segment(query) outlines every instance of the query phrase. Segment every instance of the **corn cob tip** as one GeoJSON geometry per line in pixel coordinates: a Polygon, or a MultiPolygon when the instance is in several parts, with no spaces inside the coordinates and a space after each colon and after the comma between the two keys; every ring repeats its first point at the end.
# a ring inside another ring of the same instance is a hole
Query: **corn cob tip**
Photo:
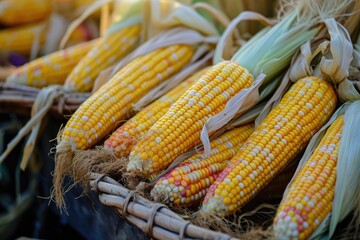
{"type": "Polygon", "coordinates": [[[16,70],[14,70],[16,71],[12,73],[6,78],[6,82],[10,83],[14,83],[24,85],[26,85],[28,81],[28,79],[26,75],[22,74],[16,70]]]}
{"type": "Polygon", "coordinates": [[[155,185],[153,189],[151,190],[150,194],[154,201],[159,202],[166,204],[170,203],[172,202],[170,194],[172,192],[166,190],[164,185],[155,185]]]}
{"type": "MultiPolygon", "coordinates": [[[[299,232],[300,232],[309,227],[309,225],[303,217],[299,214],[295,213],[295,214],[296,215],[290,216],[283,211],[279,213],[278,218],[276,224],[274,224],[274,233],[276,238],[279,239],[295,239],[299,238],[299,232]],[[296,224],[299,223],[301,224],[296,224]]],[[[320,223],[314,223],[318,225],[320,223]]]]}
{"type": "MultiPolygon", "coordinates": [[[[208,214],[213,215],[220,216],[218,217],[223,217],[227,215],[226,213],[229,212],[228,208],[224,205],[222,199],[218,199],[213,197],[211,198],[209,198],[209,194],[208,196],[207,194],[201,207],[201,211],[208,214]]],[[[208,191],[210,192],[211,191],[211,187],[208,191]]]]}
{"type": "Polygon", "coordinates": [[[136,172],[143,171],[143,163],[144,161],[138,155],[134,155],[130,154],[129,159],[130,160],[127,166],[127,171],[129,172],[131,171],[136,172]]]}

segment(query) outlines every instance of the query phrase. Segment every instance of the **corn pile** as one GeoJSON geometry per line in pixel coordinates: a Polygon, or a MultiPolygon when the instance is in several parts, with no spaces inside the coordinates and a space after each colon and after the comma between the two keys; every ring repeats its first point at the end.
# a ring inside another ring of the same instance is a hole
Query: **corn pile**
{"type": "MultiPolygon", "coordinates": [[[[42,88],[55,84],[60,85],[68,92],[93,92],[71,117],[59,135],[56,152],[53,193],[59,207],[63,207],[63,178],[68,175],[78,182],[87,184],[90,171],[107,174],[121,173],[126,184],[129,175],[153,184],[147,196],[156,202],[161,202],[176,210],[182,209],[195,210],[204,215],[225,218],[242,213],[243,208],[251,208],[254,198],[275,179],[281,176],[288,165],[297,164],[298,168],[283,194],[269,230],[275,239],[312,239],[320,236],[331,238],[338,223],[351,213],[359,220],[360,192],[359,143],[352,145],[359,133],[359,95],[360,49],[358,1],[293,1],[290,7],[279,0],[279,18],[276,22],[254,13],[248,16],[240,3],[236,14],[227,1],[201,1],[208,7],[197,12],[195,3],[151,1],[134,1],[132,8],[119,22],[112,22],[108,32],[94,40],[83,42],[36,59],[18,68],[7,78],[7,82],[42,88]],[[240,46],[237,32],[245,30],[236,26],[243,18],[258,19],[267,25],[240,46]],[[154,16],[148,21],[146,12],[161,6],[165,21],[161,21],[154,16]],[[88,151],[98,151],[101,161],[81,157],[88,151]],[[253,109],[257,109],[251,121],[238,122],[253,109]],[[212,65],[203,57],[208,53],[214,54],[212,65]],[[344,192],[345,183],[351,184],[353,193],[344,192]],[[106,155],[110,153],[117,158],[106,163],[106,155]],[[144,102],[140,109],[133,107],[144,102]],[[266,107],[256,108],[260,102],[266,107]]],[[[61,12],[73,5],[82,5],[79,9],[92,5],[92,1],[33,1],[33,10],[20,18],[16,17],[22,10],[22,1],[3,0],[0,4],[6,11],[0,11],[0,24],[9,27],[0,31],[0,51],[12,51],[28,55],[35,41],[41,46],[47,42],[45,20],[51,15],[56,2],[62,3],[54,9],[61,12]]],[[[121,15],[121,8],[111,6],[114,15],[121,15]]]]}

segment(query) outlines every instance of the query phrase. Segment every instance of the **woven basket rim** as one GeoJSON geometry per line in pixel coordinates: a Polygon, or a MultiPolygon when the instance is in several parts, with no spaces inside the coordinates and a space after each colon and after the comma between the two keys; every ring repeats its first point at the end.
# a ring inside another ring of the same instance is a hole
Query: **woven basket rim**
{"type": "MultiPolygon", "coordinates": [[[[31,109],[38,95],[42,90],[38,88],[22,85],[11,83],[6,83],[0,82],[0,104],[9,107],[14,107],[22,109],[31,109]]],[[[64,95],[56,101],[53,104],[50,111],[58,116],[64,116],[64,114],[72,113],[76,111],[79,106],[90,96],[90,93],[69,92],[64,90],[64,95]]]]}
{"type": "Polygon", "coordinates": [[[233,240],[238,239],[224,233],[215,231],[200,227],[185,220],[165,205],[149,200],[143,197],[135,192],[128,189],[112,178],[104,174],[91,173],[91,180],[90,182],[91,190],[98,194],[100,202],[104,205],[112,208],[122,217],[139,228],[148,236],[157,239],[217,239],[222,240],[229,239],[233,240]]]}

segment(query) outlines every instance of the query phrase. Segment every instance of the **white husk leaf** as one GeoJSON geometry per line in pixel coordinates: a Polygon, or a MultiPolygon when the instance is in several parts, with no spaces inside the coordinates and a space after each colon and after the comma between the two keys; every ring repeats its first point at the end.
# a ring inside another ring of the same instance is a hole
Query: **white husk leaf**
{"type": "Polygon", "coordinates": [[[200,138],[205,150],[205,154],[208,155],[211,153],[211,149],[210,145],[209,134],[221,128],[226,124],[237,114],[242,114],[248,110],[253,106],[259,101],[259,88],[263,82],[265,78],[265,74],[260,74],[255,80],[254,84],[250,87],[242,90],[228,101],[225,107],[222,111],[215,115],[209,118],[203,126],[200,138]]]}
{"type": "Polygon", "coordinates": [[[33,30],[34,32],[35,37],[32,43],[32,45],[30,55],[30,61],[31,61],[37,58],[39,53],[41,49],[40,42],[40,37],[42,32],[45,31],[48,23],[44,22],[44,23],[40,25],[35,29],[33,30]]]}
{"type": "Polygon", "coordinates": [[[340,83],[337,90],[340,100],[344,102],[347,101],[355,100],[359,100],[360,98],[360,92],[357,90],[360,89],[360,37],[359,35],[358,42],[354,45],[353,54],[353,60],[351,63],[350,72],[351,72],[353,76],[350,76],[340,83]],[[352,79],[349,78],[351,77],[352,79]]]}
{"type": "Polygon", "coordinates": [[[331,58],[328,58],[324,55],[321,60],[320,65],[321,72],[326,79],[335,83],[338,83],[344,80],[349,74],[349,67],[352,60],[353,48],[350,36],[346,29],[339,23],[335,21],[332,17],[331,19],[326,19],[325,22],[326,25],[331,38],[330,45],[331,58]]]}
{"type": "Polygon", "coordinates": [[[359,100],[360,98],[360,92],[356,89],[360,89],[360,82],[358,81],[351,81],[348,79],[346,79],[340,83],[337,90],[338,90],[338,94],[341,101],[345,102],[346,101],[350,101],[359,100]]]}
{"type": "Polygon", "coordinates": [[[237,127],[251,122],[254,122],[255,120],[262,111],[266,104],[266,102],[261,102],[257,104],[248,111],[239,117],[231,121],[226,127],[229,126],[229,128],[237,127]]]}
{"type": "Polygon", "coordinates": [[[347,109],[344,116],[344,124],[342,136],[340,143],[339,154],[337,165],[337,177],[335,187],[335,194],[333,202],[332,216],[331,217],[329,238],[331,238],[335,231],[337,224],[347,216],[351,210],[352,210],[359,204],[360,198],[360,143],[359,139],[360,133],[360,101],[355,101],[347,109]]]}
{"type": "Polygon", "coordinates": [[[273,88],[277,86],[279,81],[281,83],[280,84],[276,89],[275,93],[272,96],[266,103],[262,110],[258,115],[258,116],[255,121],[255,126],[256,128],[259,124],[269,113],[278,103],[289,87],[290,87],[291,83],[288,76],[288,70],[284,77],[280,76],[276,78],[266,86],[266,88],[261,90],[260,94],[260,98],[259,101],[261,101],[273,92],[273,88]]]}
{"type": "Polygon", "coordinates": [[[301,46],[299,55],[297,56],[295,60],[291,65],[289,78],[294,82],[295,82],[299,79],[309,76],[313,76],[315,75],[316,67],[314,68],[311,64],[314,59],[321,53],[326,52],[330,44],[330,41],[326,40],[325,40],[319,44],[316,49],[312,53],[310,41],[308,41],[301,46]]]}
{"type": "Polygon", "coordinates": [[[44,46],[42,50],[43,55],[47,55],[57,50],[58,50],[59,43],[66,30],[67,25],[67,21],[65,20],[63,16],[53,13],[55,14],[52,14],[49,20],[49,26],[46,28],[48,29],[46,37],[46,41],[44,46]]]}
{"type": "Polygon", "coordinates": [[[94,83],[92,90],[92,94],[96,92],[99,89],[105,84],[109,81],[107,80],[109,80],[114,68],[114,66],[111,66],[101,71],[95,80],[94,83]]]}

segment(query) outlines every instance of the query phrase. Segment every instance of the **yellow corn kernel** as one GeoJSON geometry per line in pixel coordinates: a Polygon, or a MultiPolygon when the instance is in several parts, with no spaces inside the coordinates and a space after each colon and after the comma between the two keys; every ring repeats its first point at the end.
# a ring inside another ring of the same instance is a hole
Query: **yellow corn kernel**
{"type": "Polygon", "coordinates": [[[211,142],[211,153],[208,157],[204,154],[196,154],[188,159],[159,179],[151,192],[151,195],[155,201],[159,201],[174,206],[189,206],[198,203],[202,200],[205,195],[207,190],[226,166],[231,158],[238,152],[243,144],[254,130],[253,124],[246,124],[246,125],[236,128],[225,133],[211,142]],[[186,191],[190,189],[192,191],[186,191]]]}
{"type": "Polygon", "coordinates": [[[202,208],[203,211],[216,214],[221,216],[230,214],[236,211],[246,204],[284,168],[307,144],[310,139],[330,117],[336,106],[336,95],[330,84],[323,80],[315,77],[306,77],[296,82],[284,96],[280,102],[259,125],[255,131],[225,169],[221,175],[210,188],[204,200],[202,208]],[[218,192],[228,193],[228,188],[236,179],[240,179],[240,182],[236,185],[240,187],[235,197],[237,202],[228,203],[224,199],[218,192]]]}
{"type": "Polygon", "coordinates": [[[308,239],[325,218],[331,211],[334,194],[336,175],[336,168],[340,143],[344,121],[344,115],[340,115],[331,125],[315,150],[311,156],[307,161],[298,174],[291,185],[288,192],[283,198],[278,209],[274,222],[274,228],[275,236],[280,239],[308,239]]]}
{"type": "Polygon", "coordinates": [[[113,130],[119,121],[127,118],[132,108],[132,104],[136,102],[150,90],[161,82],[170,77],[182,69],[190,60],[194,52],[194,47],[187,45],[175,45],[155,50],[148,54],[136,58],[124,67],[108,82],[104,85],[83,103],[80,107],[72,116],[66,125],[61,139],[64,143],[68,142],[71,146],[73,150],[79,149],[84,150],[92,146],[113,130]]]}
{"type": "Polygon", "coordinates": [[[52,0],[2,0],[0,3],[0,24],[9,26],[16,25],[24,24],[39,21],[45,19],[51,14],[52,8],[52,0]]]}
{"type": "Polygon", "coordinates": [[[46,37],[46,23],[44,22],[32,24],[11,28],[0,30],[0,52],[15,52],[28,55],[33,47],[34,41],[38,41],[40,45],[44,44],[46,37]]]}
{"type": "Polygon", "coordinates": [[[87,92],[91,90],[96,78],[101,71],[113,65],[123,57],[127,55],[137,44],[140,34],[140,25],[133,25],[116,32],[112,33],[101,38],[97,43],[76,66],[66,79],[64,87],[69,91],[82,92],[87,92]]]}
{"type": "Polygon", "coordinates": [[[165,115],[159,119],[139,141],[134,146],[130,156],[130,161],[127,167],[128,171],[140,171],[145,174],[150,174],[165,169],[178,156],[197,144],[200,140],[200,132],[207,119],[224,109],[228,100],[242,90],[250,87],[253,83],[253,77],[247,70],[235,62],[225,61],[214,66],[195,83],[181,98],[176,101],[165,115]],[[159,157],[160,152],[164,152],[164,155],[159,157]],[[158,156],[158,158],[155,162],[154,156],[158,156]],[[166,144],[163,148],[161,144],[166,144]],[[152,145],[156,146],[149,148],[152,145]]]}
{"type": "Polygon", "coordinates": [[[183,93],[197,81],[207,69],[203,69],[198,72],[183,82],[163,96],[151,104],[146,107],[129,120],[115,131],[112,134],[104,143],[105,148],[113,150],[118,157],[125,155],[129,155],[133,145],[152,125],[166,113],[174,102],[183,95],[183,93]]]}
{"type": "Polygon", "coordinates": [[[7,78],[6,82],[21,84],[35,87],[40,88],[53,84],[63,84],[67,76],[75,66],[86,54],[95,44],[96,40],[89,42],[82,43],[69,48],[55,52],[51,54],[34,60],[16,69],[14,73],[7,78]]]}

